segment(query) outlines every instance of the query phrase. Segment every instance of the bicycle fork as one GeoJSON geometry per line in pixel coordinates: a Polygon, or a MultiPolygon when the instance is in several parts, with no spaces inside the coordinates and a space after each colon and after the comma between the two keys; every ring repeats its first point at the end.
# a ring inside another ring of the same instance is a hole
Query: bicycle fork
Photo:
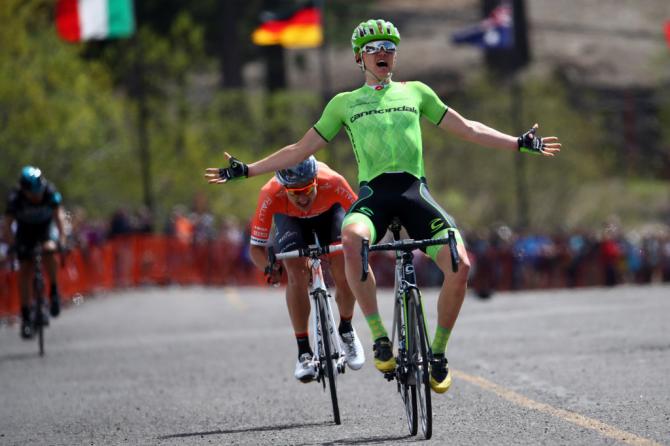
{"type": "Polygon", "coordinates": [[[411,332],[412,327],[408,327],[409,318],[408,311],[407,290],[411,287],[414,282],[414,269],[411,261],[412,257],[412,253],[405,253],[396,251],[396,260],[394,290],[395,305],[394,306],[394,317],[391,340],[398,339],[397,362],[398,366],[395,372],[385,374],[385,378],[390,381],[397,377],[398,387],[399,392],[402,382],[407,382],[409,371],[408,362],[410,351],[407,334],[411,332]],[[398,331],[396,339],[396,329],[398,331]]]}
{"type": "Polygon", "coordinates": [[[319,308],[324,308],[326,316],[329,320],[325,325],[328,327],[330,341],[332,346],[331,351],[332,359],[336,359],[336,367],[339,373],[344,373],[346,361],[340,341],[339,334],[335,328],[336,326],[331,304],[331,297],[326,288],[321,267],[320,266],[320,261],[310,261],[310,265],[312,276],[312,284],[310,294],[313,300],[312,329],[312,333],[314,333],[314,356],[319,361],[325,354],[319,341],[324,339],[321,333],[320,313],[319,308]]]}
{"type": "MultiPolygon", "coordinates": [[[[416,284],[415,270],[412,262],[413,256],[410,252],[396,252],[395,282],[394,286],[395,294],[394,319],[391,340],[395,339],[396,329],[400,330],[398,336],[398,371],[385,376],[389,381],[393,379],[396,373],[400,375],[399,386],[401,381],[414,385],[416,381],[414,375],[409,372],[408,362],[410,357],[417,354],[416,344],[420,339],[413,339],[413,345],[409,345],[410,333],[414,336],[416,332],[415,318],[410,316],[415,312],[422,314],[424,322],[423,326],[425,339],[429,339],[427,331],[426,319],[420,297],[420,292],[416,284]],[[416,292],[417,299],[412,299],[412,290],[416,292]]],[[[422,362],[427,365],[431,358],[422,358],[422,362]]]]}

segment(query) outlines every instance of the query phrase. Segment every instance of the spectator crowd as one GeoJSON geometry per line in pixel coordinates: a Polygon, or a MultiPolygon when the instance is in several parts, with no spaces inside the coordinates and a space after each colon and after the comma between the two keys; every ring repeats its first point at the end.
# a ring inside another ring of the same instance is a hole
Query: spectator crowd
{"type": "MultiPolygon", "coordinates": [[[[509,226],[501,224],[490,230],[465,233],[472,266],[469,287],[484,298],[497,291],[595,286],[613,286],[626,283],[635,284],[670,282],[670,226],[659,224],[646,226],[636,230],[624,231],[614,218],[596,230],[547,233],[528,232],[515,232],[509,226]]],[[[218,219],[209,211],[204,195],[197,195],[190,208],[184,205],[175,205],[160,229],[148,209],[141,207],[132,212],[122,208],[116,210],[107,220],[89,219],[84,208],[75,208],[68,211],[69,240],[72,248],[86,250],[129,235],[150,235],[160,234],[189,246],[198,269],[206,272],[202,275],[204,284],[243,283],[239,277],[251,275],[254,269],[248,254],[249,225],[229,216],[218,219]],[[216,271],[210,266],[216,256],[216,271]]],[[[415,258],[419,284],[424,287],[439,286],[442,280],[441,272],[421,253],[417,252],[415,258]]],[[[393,253],[374,253],[371,261],[380,286],[393,286],[393,253]]],[[[7,268],[7,245],[0,239],[0,267],[7,268]]]]}

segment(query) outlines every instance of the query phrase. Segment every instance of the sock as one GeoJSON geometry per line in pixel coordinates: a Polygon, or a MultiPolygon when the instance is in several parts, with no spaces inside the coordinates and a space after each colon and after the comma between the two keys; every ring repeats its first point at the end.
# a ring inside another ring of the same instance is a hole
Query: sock
{"type": "Polygon", "coordinates": [[[309,341],[308,333],[306,332],[304,333],[297,333],[295,334],[298,347],[298,357],[306,353],[313,354],[309,341]]]}
{"type": "Polygon", "coordinates": [[[353,331],[353,328],[351,322],[352,318],[347,318],[341,317],[340,319],[340,323],[338,329],[338,331],[341,335],[345,333],[353,331]]]}
{"type": "Polygon", "coordinates": [[[380,317],[379,312],[366,316],[366,320],[372,333],[373,340],[376,340],[382,337],[388,337],[388,334],[384,326],[380,317]]]}
{"type": "Polygon", "coordinates": [[[442,327],[438,324],[436,329],[435,336],[433,340],[431,348],[434,354],[441,354],[443,355],[446,351],[448,340],[450,336],[451,331],[449,329],[442,327]]]}

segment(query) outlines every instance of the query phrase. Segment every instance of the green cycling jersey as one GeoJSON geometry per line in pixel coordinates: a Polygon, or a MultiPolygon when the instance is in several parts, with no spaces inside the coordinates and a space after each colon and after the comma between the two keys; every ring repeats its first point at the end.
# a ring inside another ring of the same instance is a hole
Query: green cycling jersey
{"type": "Polygon", "coordinates": [[[418,81],[410,82],[391,82],[384,88],[365,85],[354,91],[340,93],[329,102],[314,128],[327,142],[331,141],[344,125],[351,142],[358,164],[359,182],[369,181],[383,173],[392,172],[407,172],[418,178],[425,177],[422,150],[422,143],[420,117],[424,116],[434,124],[439,125],[448,109],[431,88],[418,81]]]}

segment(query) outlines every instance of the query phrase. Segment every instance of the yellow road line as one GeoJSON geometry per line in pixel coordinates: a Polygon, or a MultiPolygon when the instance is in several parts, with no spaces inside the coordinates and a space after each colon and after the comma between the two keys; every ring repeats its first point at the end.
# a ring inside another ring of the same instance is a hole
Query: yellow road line
{"type": "Polygon", "coordinates": [[[236,287],[225,287],[223,291],[226,298],[231,305],[236,309],[241,311],[247,309],[247,304],[241,299],[239,291],[236,287]]]}
{"type": "Polygon", "coordinates": [[[477,386],[485,390],[492,392],[516,405],[541,412],[556,417],[584,428],[593,430],[606,437],[634,446],[662,446],[661,444],[654,441],[617,428],[602,422],[582,415],[577,413],[557,408],[550,405],[532,400],[518,393],[480,377],[474,376],[460,371],[452,370],[456,378],[461,379],[477,386]]]}

